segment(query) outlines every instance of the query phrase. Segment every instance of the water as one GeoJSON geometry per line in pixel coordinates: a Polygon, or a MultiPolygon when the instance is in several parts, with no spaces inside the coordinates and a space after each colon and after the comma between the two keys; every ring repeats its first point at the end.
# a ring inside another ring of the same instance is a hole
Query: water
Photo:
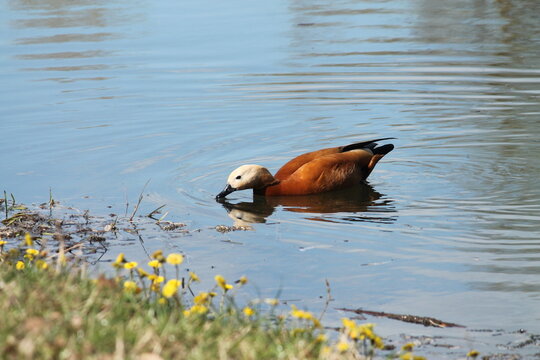
{"type": "MultiPolygon", "coordinates": [[[[100,213],[124,211],[126,199],[132,207],[145,183],[150,179],[141,214],[167,203],[168,219],[187,222],[191,234],[145,239],[145,250],[178,250],[187,253],[189,267],[209,280],[218,272],[231,279],[246,273],[264,297],[281,292],[281,298],[318,312],[325,305],[325,278],[330,282],[334,299],[327,323],[336,322],[342,314],[333,308],[346,307],[429,316],[466,325],[466,330],[433,330],[375,318],[380,333],[395,339],[402,333],[442,336],[459,348],[441,351],[452,359],[472,347],[488,352],[539,352],[538,347],[511,348],[529,335],[513,334],[519,329],[540,333],[540,186],[539,130],[540,106],[540,24],[536,19],[540,6],[536,0],[472,1],[279,1],[264,3],[203,1],[194,3],[135,1],[8,1],[0,4],[1,120],[0,164],[1,186],[25,202],[46,202],[50,189],[61,202],[100,213]],[[254,200],[249,192],[231,194],[224,206],[214,201],[232,168],[245,163],[259,163],[274,171],[292,157],[306,151],[384,136],[395,136],[396,149],[380,162],[370,179],[370,185],[337,195],[290,199],[254,200]],[[212,226],[238,223],[251,225],[254,231],[217,233],[212,226]]],[[[125,233],[102,260],[111,260],[120,250],[141,261],[146,256],[141,244],[125,233]]],[[[441,357],[440,350],[427,347],[426,352],[441,357]]]]}

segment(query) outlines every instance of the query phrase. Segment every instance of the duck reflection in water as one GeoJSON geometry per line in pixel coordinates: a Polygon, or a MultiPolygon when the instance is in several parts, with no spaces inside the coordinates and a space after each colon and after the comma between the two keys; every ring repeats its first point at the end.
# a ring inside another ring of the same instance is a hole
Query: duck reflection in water
{"type": "Polygon", "coordinates": [[[253,195],[252,202],[244,201],[235,203],[228,201],[224,198],[216,199],[227,211],[228,215],[233,219],[235,226],[249,227],[254,223],[265,223],[278,207],[290,212],[310,214],[306,219],[317,221],[334,222],[361,222],[390,223],[396,220],[396,212],[392,200],[388,199],[382,194],[374,190],[372,186],[366,183],[362,183],[357,186],[342,190],[310,195],[290,196],[269,196],[253,195]]]}

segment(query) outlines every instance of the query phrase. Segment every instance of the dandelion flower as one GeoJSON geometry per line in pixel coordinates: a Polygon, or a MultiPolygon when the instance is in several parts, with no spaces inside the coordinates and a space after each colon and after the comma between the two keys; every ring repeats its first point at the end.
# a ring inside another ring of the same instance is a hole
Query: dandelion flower
{"type": "Polygon", "coordinates": [[[200,277],[199,279],[198,275],[193,272],[189,272],[190,280],[194,282],[200,282],[200,277]]]}
{"type": "Polygon", "coordinates": [[[411,352],[408,352],[401,355],[400,354],[400,359],[405,360],[426,360],[426,358],[422,356],[413,355],[411,352]]]}
{"type": "Polygon", "coordinates": [[[143,277],[142,278],[150,276],[150,274],[143,269],[141,268],[137,268],[137,273],[138,271],[139,276],[143,277]]]}
{"type": "Polygon", "coordinates": [[[244,309],[242,310],[245,316],[250,317],[254,315],[255,313],[255,311],[251,308],[246,306],[246,307],[242,308],[244,309]]]}
{"type": "Polygon", "coordinates": [[[48,267],[49,266],[48,263],[43,260],[38,260],[36,263],[36,267],[41,270],[46,270],[48,267]]]}
{"type": "Polygon", "coordinates": [[[163,297],[169,298],[175,295],[176,294],[181,283],[180,281],[176,279],[172,279],[167,282],[163,288],[162,293],[163,297]]]}
{"type": "Polygon", "coordinates": [[[113,267],[117,268],[121,268],[123,263],[125,263],[126,262],[125,257],[123,253],[119,253],[121,254],[118,254],[115,260],[112,264],[113,267]]]}
{"type": "Polygon", "coordinates": [[[162,305],[167,304],[167,299],[162,297],[161,296],[158,300],[158,304],[162,305]]]}
{"type": "Polygon", "coordinates": [[[136,292],[137,288],[137,284],[133,281],[125,281],[123,285],[125,291],[128,292],[136,292]]]}
{"type": "Polygon", "coordinates": [[[182,313],[187,317],[193,314],[200,314],[198,315],[204,314],[208,312],[208,308],[206,306],[202,305],[194,305],[188,310],[186,310],[182,313]]]}
{"type": "Polygon", "coordinates": [[[383,349],[384,347],[384,343],[381,338],[382,337],[376,336],[375,337],[372,341],[373,345],[377,348],[379,349],[383,349]]]}
{"type": "Polygon", "coordinates": [[[166,259],[167,263],[171,264],[172,265],[179,265],[183,262],[184,258],[183,255],[175,253],[171,253],[173,254],[169,254],[166,259]]]}
{"type": "Polygon", "coordinates": [[[30,249],[26,249],[26,254],[30,255],[35,256],[39,255],[40,251],[32,248],[28,248],[30,249]]]}
{"type": "Polygon", "coordinates": [[[351,330],[356,328],[356,324],[354,320],[351,320],[347,318],[342,318],[342,323],[345,328],[350,331],[351,330]]]}
{"type": "Polygon", "coordinates": [[[311,312],[300,310],[294,305],[292,305],[291,308],[291,313],[290,313],[292,317],[300,319],[307,320],[311,321],[315,327],[320,327],[321,325],[319,321],[311,312]]]}
{"type": "Polygon", "coordinates": [[[153,268],[158,268],[162,266],[160,261],[156,260],[151,260],[153,261],[148,262],[148,266],[149,266],[153,268]]]}
{"type": "Polygon", "coordinates": [[[239,285],[243,285],[247,284],[248,280],[249,279],[245,276],[243,276],[238,280],[235,282],[241,284],[239,285]]]}
{"type": "Polygon", "coordinates": [[[226,292],[229,290],[233,289],[233,287],[231,284],[227,284],[225,279],[224,277],[220,275],[216,275],[215,278],[216,283],[226,292]]]}
{"type": "Polygon", "coordinates": [[[410,342],[403,345],[401,349],[404,351],[408,352],[412,351],[415,345],[415,344],[410,342]]]}
{"type": "Polygon", "coordinates": [[[318,334],[315,340],[316,342],[321,343],[326,342],[328,340],[327,336],[323,334],[319,334],[319,336],[318,334]]]}
{"type": "Polygon", "coordinates": [[[25,236],[25,245],[27,246],[31,246],[33,245],[33,241],[32,236],[28,233],[26,233],[25,236]]]}
{"type": "Polygon", "coordinates": [[[25,269],[25,263],[21,261],[19,261],[15,264],[17,265],[15,266],[17,270],[21,270],[25,269]]]}
{"type": "Polygon", "coordinates": [[[124,268],[130,270],[136,268],[138,265],[138,263],[133,261],[132,262],[128,262],[124,264],[124,268]]]}
{"type": "Polygon", "coordinates": [[[1,247],[7,244],[7,241],[1,240],[0,241],[0,247],[1,247]]]}
{"type": "Polygon", "coordinates": [[[196,296],[195,296],[193,300],[195,304],[202,305],[206,304],[210,301],[211,297],[209,293],[205,292],[201,292],[196,296]]]}
{"type": "Polygon", "coordinates": [[[469,357],[474,359],[475,358],[479,355],[479,352],[476,350],[472,350],[467,353],[467,357],[469,358],[469,357]]]}
{"type": "Polygon", "coordinates": [[[336,346],[338,351],[343,353],[349,349],[349,343],[345,341],[340,341],[336,346]]]}
{"type": "Polygon", "coordinates": [[[154,259],[158,260],[162,260],[163,258],[163,252],[162,250],[158,250],[153,253],[152,253],[151,257],[154,259]]]}

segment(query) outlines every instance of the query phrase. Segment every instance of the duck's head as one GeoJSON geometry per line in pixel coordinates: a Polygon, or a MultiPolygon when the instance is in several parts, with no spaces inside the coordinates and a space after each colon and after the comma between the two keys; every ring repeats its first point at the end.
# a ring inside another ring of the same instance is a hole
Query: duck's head
{"type": "Polygon", "coordinates": [[[216,196],[216,199],[220,199],[237,190],[252,189],[262,189],[268,186],[275,184],[277,181],[266,168],[258,165],[243,165],[232,171],[230,175],[229,175],[225,189],[216,196]]]}

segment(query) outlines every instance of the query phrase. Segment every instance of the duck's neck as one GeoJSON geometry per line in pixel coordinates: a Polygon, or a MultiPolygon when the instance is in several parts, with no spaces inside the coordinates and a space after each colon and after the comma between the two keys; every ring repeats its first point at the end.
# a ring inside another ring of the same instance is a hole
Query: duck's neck
{"type": "Polygon", "coordinates": [[[253,194],[256,195],[265,195],[268,188],[278,185],[280,182],[279,180],[275,179],[273,179],[275,180],[271,183],[261,188],[254,188],[253,190],[253,194]]]}

